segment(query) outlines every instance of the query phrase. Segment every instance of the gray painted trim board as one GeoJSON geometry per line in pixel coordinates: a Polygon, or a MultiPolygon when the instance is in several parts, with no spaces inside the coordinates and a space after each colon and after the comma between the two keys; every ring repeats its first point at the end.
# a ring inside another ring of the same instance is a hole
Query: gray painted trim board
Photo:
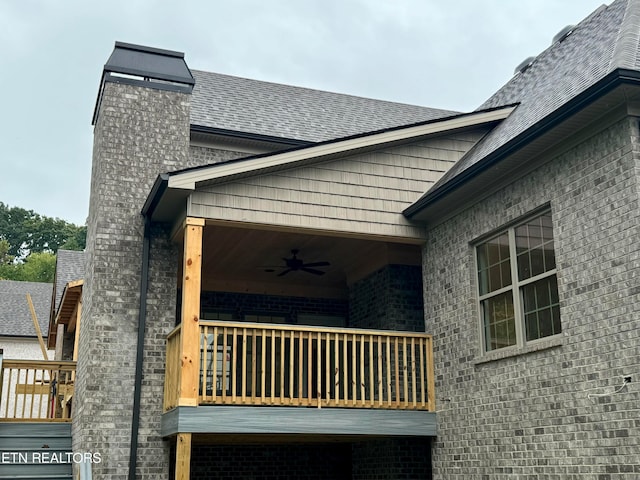
{"type": "Polygon", "coordinates": [[[209,406],[179,407],[163,414],[161,424],[161,433],[164,438],[180,432],[203,433],[270,434],[341,435],[384,436],[436,436],[436,416],[435,412],[416,411],[356,409],[280,407],[209,406]]]}

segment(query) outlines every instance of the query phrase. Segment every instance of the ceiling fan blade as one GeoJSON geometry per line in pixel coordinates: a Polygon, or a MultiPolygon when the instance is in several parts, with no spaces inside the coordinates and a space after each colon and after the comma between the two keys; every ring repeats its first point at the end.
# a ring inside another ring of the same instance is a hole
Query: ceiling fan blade
{"type": "Polygon", "coordinates": [[[288,268],[290,269],[285,270],[277,275],[278,277],[283,276],[292,271],[292,269],[288,268]]]}
{"type": "Polygon", "coordinates": [[[315,267],[330,266],[330,263],[326,261],[320,261],[322,262],[318,262],[308,263],[304,264],[303,267],[315,267]]]}
{"type": "Polygon", "coordinates": [[[302,271],[316,275],[324,275],[326,272],[309,268],[305,267],[302,267],[301,269],[302,271]]]}

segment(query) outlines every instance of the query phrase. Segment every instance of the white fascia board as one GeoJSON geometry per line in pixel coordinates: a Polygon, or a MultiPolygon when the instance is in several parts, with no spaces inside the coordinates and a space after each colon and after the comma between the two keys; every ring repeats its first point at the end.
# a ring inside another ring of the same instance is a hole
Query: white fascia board
{"type": "Polygon", "coordinates": [[[314,146],[243,161],[234,161],[214,165],[185,172],[170,176],[168,183],[168,188],[195,190],[196,183],[264,170],[285,165],[294,165],[298,162],[319,159],[326,156],[344,153],[366,147],[371,147],[414,138],[441,133],[451,130],[471,127],[505,119],[516,107],[510,106],[505,108],[459,116],[452,118],[421,125],[412,126],[314,146]]]}

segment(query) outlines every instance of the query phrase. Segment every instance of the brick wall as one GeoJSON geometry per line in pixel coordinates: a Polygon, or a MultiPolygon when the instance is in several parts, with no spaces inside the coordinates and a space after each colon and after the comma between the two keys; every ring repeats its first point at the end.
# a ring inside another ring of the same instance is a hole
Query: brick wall
{"type": "MultiPolygon", "coordinates": [[[[74,451],[100,451],[104,462],[94,465],[94,478],[126,479],[129,457],[138,318],[143,226],[140,211],[158,174],[210,162],[212,156],[189,154],[189,95],[122,84],[106,83],[101,101],[100,112],[95,128],[83,306],[73,429],[74,451]]],[[[168,446],[159,436],[159,427],[164,369],[165,339],[175,322],[176,300],[176,274],[179,256],[164,229],[154,227],[151,244],[150,268],[142,393],[142,410],[139,435],[138,474],[140,478],[160,478],[168,473],[168,446]]],[[[236,152],[226,152],[220,159],[243,156],[236,152]]]]}
{"type": "Polygon", "coordinates": [[[433,333],[438,413],[438,436],[433,448],[434,478],[447,480],[524,478],[613,480],[637,478],[640,473],[640,382],[640,336],[640,245],[638,120],[625,119],[608,127],[452,219],[430,230],[424,254],[426,332],[433,333]],[[481,358],[472,240],[549,202],[553,220],[563,336],[559,346],[482,363],[481,358]],[[622,383],[621,374],[634,374],[634,382],[617,394],[591,399],[586,394],[610,391],[622,383]]]}
{"type": "Polygon", "coordinates": [[[430,438],[386,438],[366,441],[353,444],[352,453],[352,480],[425,480],[431,478],[430,438]]]}
{"type": "Polygon", "coordinates": [[[250,156],[251,154],[244,153],[228,150],[191,145],[189,148],[190,165],[205,165],[218,163],[240,157],[250,156]]]}
{"type": "Polygon", "coordinates": [[[241,320],[247,315],[261,315],[284,316],[287,323],[298,324],[298,315],[305,314],[310,314],[340,317],[347,319],[348,313],[348,304],[346,300],[283,296],[258,294],[247,294],[227,292],[202,292],[201,299],[202,311],[208,310],[233,314],[234,319],[241,320]]]}
{"type": "Polygon", "coordinates": [[[354,283],[350,288],[349,297],[349,326],[357,328],[366,328],[424,332],[424,314],[423,305],[421,267],[417,266],[397,265],[388,265],[354,283]]]}
{"type": "MultiPolygon", "coordinates": [[[[74,451],[95,451],[101,453],[104,462],[94,465],[94,478],[124,479],[127,475],[130,446],[141,266],[143,223],[140,210],[158,173],[184,167],[187,162],[189,133],[189,95],[113,83],[106,83],[99,116],[95,129],[92,180],[88,224],[85,277],[73,430],[74,451]]],[[[146,344],[170,331],[174,323],[167,318],[175,311],[175,295],[153,296],[156,290],[175,288],[175,273],[173,277],[157,275],[150,280],[150,309],[146,344]],[[154,308],[162,313],[154,318],[154,308]]],[[[155,395],[161,396],[161,375],[148,375],[150,365],[146,365],[142,404],[149,402],[148,412],[157,412],[155,395]]],[[[140,448],[164,449],[158,435],[142,430],[140,448]]],[[[155,363],[152,368],[164,368],[164,348],[156,341],[155,363]]],[[[163,459],[139,456],[143,465],[162,464],[163,459]]],[[[153,262],[162,247],[152,251],[152,276],[160,268],[153,262]]],[[[143,414],[141,429],[147,425],[143,414]]],[[[159,478],[154,474],[145,478],[159,478]]]]}

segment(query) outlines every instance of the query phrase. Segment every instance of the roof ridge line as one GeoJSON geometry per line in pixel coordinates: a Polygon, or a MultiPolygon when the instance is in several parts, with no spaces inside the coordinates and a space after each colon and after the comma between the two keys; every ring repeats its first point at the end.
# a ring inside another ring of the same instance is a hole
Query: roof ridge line
{"type": "Polygon", "coordinates": [[[626,68],[633,69],[635,68],[638,51],[638,46],[640,43],[640,0],[627,0],[627,5],[625,9],[625,13],[619,29],[609,67],[608,72],[618,68],[626,68]]]}

